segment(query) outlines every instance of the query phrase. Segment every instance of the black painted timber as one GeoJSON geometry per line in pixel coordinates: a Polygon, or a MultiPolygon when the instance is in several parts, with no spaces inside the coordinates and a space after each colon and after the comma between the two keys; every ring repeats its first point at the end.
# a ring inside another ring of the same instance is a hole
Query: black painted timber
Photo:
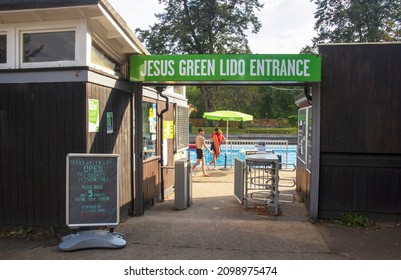
{"type": "Polygon", "coordinates": [[[321,106],[320,153],[319,218],[332,218],[348,212],[354,212],[382,218],[389,215],[401,218],[401,66],[401,44],[388,44],[323,45],[319,47],[322,58],[321,106]]]}
{"type": "Polygon", "coordinates": [[[131,121],[131,93],[95,84],[84,82],[65,82],[61,83],[0,84],[0,225],[17,225],[66,227],[66,156],[70,153],[115,153],[120,155],[121,166],[120,175],[120,216],[123,220],[128,216],[131,208],[132,188],[131,175],[133,168],[131,159],[132,147],[129,137],[133,135],[131,121]],[[91,98],[99,100],[100,106],[100,131],[96,133],[87,131],[87,101],[91,98]],[[106,112],[113,112],[113,134],[106,133],[106,112]]]}

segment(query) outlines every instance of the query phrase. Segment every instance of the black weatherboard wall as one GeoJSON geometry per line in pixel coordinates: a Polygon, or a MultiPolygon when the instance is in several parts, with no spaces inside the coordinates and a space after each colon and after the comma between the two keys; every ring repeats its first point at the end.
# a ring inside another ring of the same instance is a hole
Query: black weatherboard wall
{"type": "Polygon", "coordinates": [[[134,213],[134,178],[142,178],[139,174],[134,175],[134,146],[136,142],[135,138],[134,97],[139,101],[143,94],[129,81],[129,55],[146,53],[145,49],[108,3],[104,0],[66,0],[56,1],[34,0],[0,0],[1,32],[6,35],[7,50],[6,63],[1,63],[0,68],[0,225],[66,227],[66,155],[72,153],[118,154],[120,158],[119,203],[119,217],[123,219],[134,213]],[[75,44],[76,55],[74,61],[54,60],[51,65],[41,62],[25,65],[19,63],[18,55],[12,55],[20,49],[22,40],[18,40],[19,28],[36,31],[51,32],[55,25],[77,30],[75,44]],[[97,39],[104,44],[97,49],[104,54],[112,54],[114,62],[119,64],[118,71],[100,67],[91,61],[88,51],[93,47],[84,40],[90,34],[94,46],[97,39]],[[89,116],[93,111],[89,110],[89,99],[98,100],[99,131],[89,131],[89,116]],[[113,34],[110,38],[104,35],[113,34]]]}
{"type": "Polygon", "coordinates": [[[65,161],[65,157],[68,152],[85,151],[85,125],[86,115],[85,87],[84,83],[51,83],[49,84],[20,84],[0,85],[0,158],[0,182],[1,186],[0,224],[31,225],[45,225],[62,226],[65,220],[65,161]]]}
{"type": "Polygon", "coordinates": [[[320,150],[319,217],[324,218],[338,217],[340,214],[352,211],[370,216],[389,217],[395,215],[400,218],[401,210],[401,62],[401,43],[388,44],[321,45],[319,49],[322,59],[320,150]]]}
{"type": "Polygon", "coordinates": [[[122,218],[126,218],[131,210],[132,188],[131,176],[132,168],[131,159],[132,149],[130,138],[133,134],[131,122],[132,106],[132,93],[122,91],[89,83],[81,83],[0,84],[0,91],[0,210],[0,224],[13,225],[19,225],[52,226],[61,227],[65,226],[66,200],[65,192],[66,184],[66,156],[70,153],[115,153],[121,155],[120,206],[120,214],[122,218]],[[94,133],[87,133],[87,98],[97,98],[100,103],[100,132],[94,133]],[[113,112],[114,120],[114,134],[107,134],[106,128],[106,112],[113,112]]]}

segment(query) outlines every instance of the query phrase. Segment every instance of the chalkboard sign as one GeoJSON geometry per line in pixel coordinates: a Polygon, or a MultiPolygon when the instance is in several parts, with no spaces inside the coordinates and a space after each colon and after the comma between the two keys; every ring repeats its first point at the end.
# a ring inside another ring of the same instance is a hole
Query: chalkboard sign
{"type": "Polygon", "coordinates": [[[119,219],[119,155],[113,154],[68,154],[66,165],[66,222],[68,227],[95,226],[109,226],[118,225],[119,219]]]}

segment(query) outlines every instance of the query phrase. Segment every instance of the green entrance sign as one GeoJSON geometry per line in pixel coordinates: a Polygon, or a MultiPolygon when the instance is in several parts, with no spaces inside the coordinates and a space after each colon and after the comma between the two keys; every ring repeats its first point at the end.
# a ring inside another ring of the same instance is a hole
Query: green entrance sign
{"type": "Polygon", "coordinates": [[[265,54],[242,54],[240,55],[230,54],[224,55],[159,55],[131,56],[130,80],[134,82],[161,83],[202,83],[209,82],[213,83],[226,82],[240,83],[253,82],[320,82],[321,78],[321,59],[319,55],[295,54],[275,54],[271,55],[265,54]]]}

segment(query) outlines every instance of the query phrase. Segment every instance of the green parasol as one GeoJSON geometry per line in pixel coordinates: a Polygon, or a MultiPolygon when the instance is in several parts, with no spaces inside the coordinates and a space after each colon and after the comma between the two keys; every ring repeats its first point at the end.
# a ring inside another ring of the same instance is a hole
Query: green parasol
{"type": "Polygon", "coordinates": [[[228,139],[228,127],[229,121],[249,121],[253,120],[253,116],[251,115],[236,111],[232,111],[226,110],[225,111],[221,111],[207,112],[204,113],[203,118],[210,120],[222,120],[227,121],[226,138],[227,141],[228,139]]]}

